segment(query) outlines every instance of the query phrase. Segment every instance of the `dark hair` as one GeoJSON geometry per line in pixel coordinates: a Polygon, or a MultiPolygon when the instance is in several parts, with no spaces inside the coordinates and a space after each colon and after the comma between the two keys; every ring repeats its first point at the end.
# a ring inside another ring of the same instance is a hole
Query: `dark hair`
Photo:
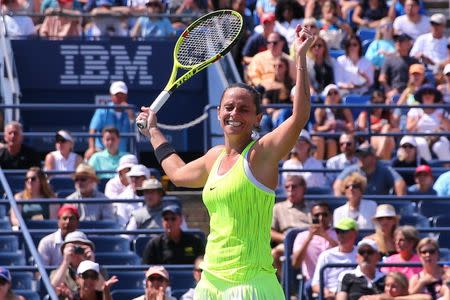
{"type": "Polygon", "coordinates": [[[316,202],[318,203],[314,203],[311,208],[311,209],[317,206],[325,208],[327,211],[331,213],[331,209],[329,204],[326,202],[316,202]]]}
{"type": "Polygon", "coordinates": [[[261,94],[253,87],[249,85],[242,83],[233,83],[226,88],[222,94],[221,99],[219,105],[220,106],[224,96],[227,91],[234,88],[240,88],[246,90],[252,97],[252,99],[256,108],[256,113],[259,114],[262,112],[261,105],[261,94]]]}
{"type": "Polygon", "coordinates": [[[118,129],[114,127],[110,126],[106,126],[108,127],[104,127],[102,131],[102,135],[104,135],[106,133],[116,134],[118,138],[119,136],[120,138],[120,133],[118,129]]]}
{"type": "Polygon", "coordinates": [[[284,11],[287,10],[291,11],[293,19],[299,19],[304,18],[304,14],[303,7],[295,0],[279,0],[276,5],[275,10],[275,14],[276,18],[279,22],[283,22],[286,21],[283,15],[284,11]]]}
{"type": "Polygon", "coordinates": [[[357,35],[353,34],[351,35],[343,41],[343,45],[345,50],[345,54],[348,55],[349,53],[349,49],[351,42],[352,41],[354,40],[358,42],[359,46],[359,57],[362,57],[363,55],[362,43],[360,39],[357,35]]]}

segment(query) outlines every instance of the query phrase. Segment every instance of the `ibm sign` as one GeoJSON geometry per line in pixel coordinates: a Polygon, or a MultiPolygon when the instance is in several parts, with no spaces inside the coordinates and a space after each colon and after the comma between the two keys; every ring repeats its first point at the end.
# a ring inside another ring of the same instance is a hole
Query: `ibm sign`
{"type": "Polygon", "coordinates": [[[124,80],[134,85],[153,85],[153,76],[149,72],[149,59],[152,55],[152,45],[137,45],[134,53],[130,53],[127,49],[125,45],[83,44],[79,45],[73,44],[60,44],[60,53],[64,58],[64,65],[63,74],[60,75],[59,82],[62,85],[103,85],[116,80],[124,80]],[[81,60],[82,69],[80,73],[76,63],[81,60]]]}

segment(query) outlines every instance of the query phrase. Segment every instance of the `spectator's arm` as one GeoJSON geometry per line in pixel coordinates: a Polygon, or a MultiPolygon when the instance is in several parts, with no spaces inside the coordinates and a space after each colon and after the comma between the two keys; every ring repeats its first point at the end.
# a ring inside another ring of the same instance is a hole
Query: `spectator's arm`
{"type": "Polygon", "coordinates": [[[141,19],[139,18],[130,33],[131,37],[136,38],[140,36],[141,28],[141,19]]]}
{"type": "Polygon", "coordinates": [[[281,233],[273,229],[271,229],[271,237],[272,241],[276,242],[277,243],[282,243],[284,240],[284,235],[281,233]]]}
{"type": "Polygon", "coordinates": [[[48,153],[45,158],[44,165],[44,170],[46,171],[55,169],[55,167],[54,165],[55,161],[54,156],[50,153],[48,153]]]}
{"type": "Polygon", "coordinates": [[[355,7],[354,12],[352,16],[352,21],[358,25],[359,26],[368,27],[369,25],[369,21],[367,20],[365,20],[360,17],[362,13],[363,7],[362,9],[361,5],[359,5],[355,7]]]}
{"type": "Polygon", "coordinates": [[[102,219],[105,220],[115,220],[114,208],[112,204],[110,203],[104,206],[102,210],[102,219]]]}
{"type": "Polygon", "coordinates": [[[305,18],[311,17],[315,17],[313,15],[316,2],[315,0],[306,0],[305,11],[305,18]]]}
{"type": "MultiPolygon", "coordinates": [[[[93,153],[94,154],[96,152],[95,145],[95,137],[89,137],[88,140],[88,145],[89,145],[87,150],[86,151],[84,155],[85,156],[85,160],[89,160],[93,153]]],[[[89,134],[95,134],[96,132],[96,130],[94,129],[89,129],[89,134]]]]}
{"type": "Polygon", "coordinates": [[[406,195],[406,184],[404,180],[402,179],[398,179],[400,180],[396,180],[394,184],[394,190],[396,195],[399,196],[406,195]]]}
{"type": "Polygon", "coordinates": [[[68,244],[64,247],[63,260],[59,267],[56,269],[55,273],[53,273],[50,279],[51,283],[54,288],[59,287],[64,281],[66,273],[69,267],[70,255],[72,255],[73,250],[73,246],[68,244]]]}
{"type": "Polygon", "coordinates": [[[396,12],[395,7],[398,0],[392,0],[391,3],[391,5],[389,7],[388,14],[387,16],[392,20],[394,20],[396,17],[396,12]]]}
{"type": "Polygon", "coordinates": [[[309,243],[310,243],[313,237],[313,235],[310,230],[307,238],[297,251],[294,252],[292,258],[292,266],[299,269],[305,257],[309,243]]]}
{"type": "Polygon", "coordinates": [[[347,300],[348,298],[348,296],[347,292],[345,292],[341,291],[337,293],[336,296],[336,300],[347,300]]]}
{"type": "Polygon", "coordinates": [[[334,181],[333,185],[333,189],[335,197],[336,196],[341,196],[342,194],[341,190],[342,180],[338,178],[334,181]]]}

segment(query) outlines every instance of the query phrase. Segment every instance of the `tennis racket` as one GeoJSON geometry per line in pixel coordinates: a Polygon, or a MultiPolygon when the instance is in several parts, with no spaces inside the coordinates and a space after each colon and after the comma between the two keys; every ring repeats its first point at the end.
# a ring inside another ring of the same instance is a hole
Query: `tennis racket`
{"type": "MultiPolygon", "coordinates": [[[[176,42],[173,53],[174,65],[168,82],[164,89],[153,102],[150,107],[151,111],[158,112],[173,92],[176,89],[193,76],[224,56],[238,40],[242,32],[243,24],[242,16],[238,12],[231,10],[218,10],[205,15],[196,20],[186,28],[176,42]],[[178,69],[183,69],[187,71],[176,80],[178,69]]],[[[146,120],[139,120],[136,125],[141,129],[147,128],[146,120]]]]}

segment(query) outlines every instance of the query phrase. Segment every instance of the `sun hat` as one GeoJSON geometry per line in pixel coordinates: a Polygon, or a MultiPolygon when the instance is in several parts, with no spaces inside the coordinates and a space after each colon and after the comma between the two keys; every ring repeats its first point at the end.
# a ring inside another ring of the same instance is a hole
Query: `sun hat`
{"type": "Polygon", "coordinates": [[[392,205],[388,204],[381,204],[377,206],[375,215],[373,216],[373,220],[375,220],[379,218],[388,217],[394,217],[398,219],[400,219],[400,216],[396,214],[395,208],[392,205]]]}
{"type": "Polygon", "coordinates": [[[162,185],[160,181],[155,178],[150,178],[152,179],[148,179],[143,182],[141,187],[136,188],[136,193],[138,196],[142,196],[143,195],[145,190],[161,190],[162,192],[162,185]]]}
{"type": "Polygon", "coordinates": [[[158,265],[154,266],[152,266],[147,270],[145,275],[146,277],[147,278],[151,276],[152,275],[159,275],[166,279],[167,280],[169,280],[169,274],[167,270],[162,266],[158,265]]]}
{"type": "Polygon", "coordinates": [[[119,172],[126,168],[130,168],[134,165],[136,165],[138,164],[138,160],[136,156],[132,154],[128,154],[123,156],[119,159],[119,163],[117,168],[116,171],[119,172]]]}
{"type": "Polygon", "coordinates": [[[89,240],[85,234],[86,233],[84,233],[80,231],[74,231],[67,234],[62,245],[61,246],[61,250],[62,252],[66,244],[76,242],[86,244],[90,246],[91,246],[92,249],[95,250],[95,246],[93,242],[89,240]]]}

